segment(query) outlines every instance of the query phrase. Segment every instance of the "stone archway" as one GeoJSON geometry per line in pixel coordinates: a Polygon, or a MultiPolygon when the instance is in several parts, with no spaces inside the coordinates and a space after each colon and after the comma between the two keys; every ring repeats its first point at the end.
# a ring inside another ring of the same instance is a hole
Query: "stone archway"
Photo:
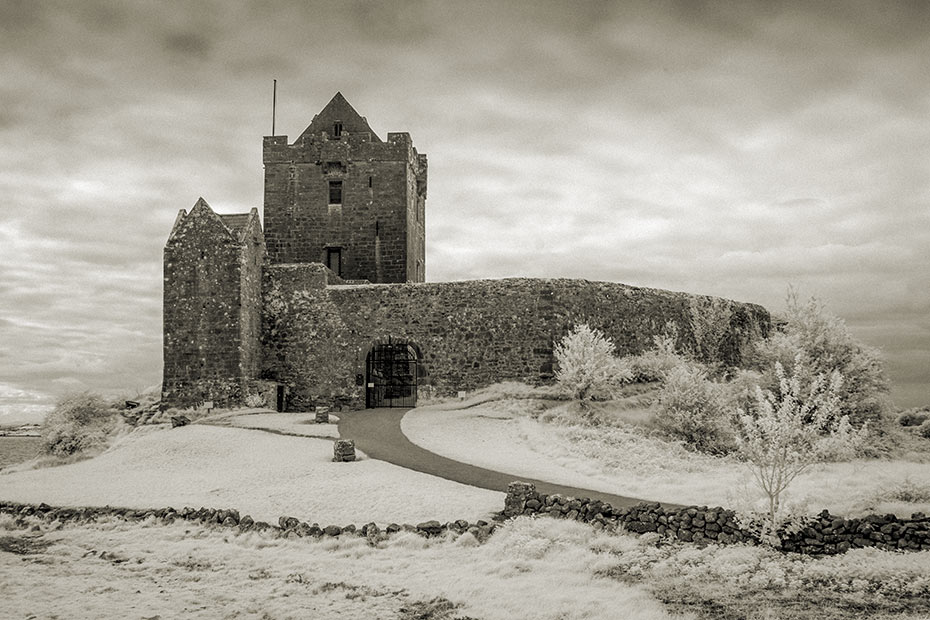
{"type": "Polygon", "coordinates": [[[366,408],[387,407],[416,407],[418,380],[421,373],[419,368],[421,356],[417,346],[406,340],[389,338],[373,344],[366,357],[366,408]]]}

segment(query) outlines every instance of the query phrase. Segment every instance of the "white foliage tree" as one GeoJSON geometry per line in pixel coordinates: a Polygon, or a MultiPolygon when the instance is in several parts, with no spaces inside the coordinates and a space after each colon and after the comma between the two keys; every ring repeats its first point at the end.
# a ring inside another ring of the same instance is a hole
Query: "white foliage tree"
{"type": "Polygon", "coordinates": [[[841,415],[840,396],[843,380],[839,372],[815,377],[808,389],[803,389],[799,371],[787,376],[781,364],[776,362],[775,371],[778,382],[777,393],[757,387],[755,393],[755,410],[752,415],[742,410],[738,410],[737,437],[738,452],[750,466],[756,483],[767,497],[769,506],[767,518],[769,534],[773,534],[778,528],[782,495],[796,477],[815,463],[828,459],[851,457],[867,436],[867,428],[854,430],[846,415],[841,415]]]}
{"type": "Polygon", "coordinates": [[[559,365],[555,373],[556,384],[562,393],[585,406],[593,400],[606,400],[615,396],[620,386],[631,379],[632,373],[630,368],[615,356],[615,344],[599,331],[590,327],[586,324],[579,324],[554,347],[554,355],[559,365]]]}

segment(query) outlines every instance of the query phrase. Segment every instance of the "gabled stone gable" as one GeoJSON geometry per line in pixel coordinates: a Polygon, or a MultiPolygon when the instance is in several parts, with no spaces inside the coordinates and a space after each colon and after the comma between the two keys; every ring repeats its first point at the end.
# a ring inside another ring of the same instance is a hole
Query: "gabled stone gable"
{"type": "Polygon", "coordinates": [[[314,137],[320,137],[324,134],[329,137],[334,137],[334,126],[338,121],[342,126],[342,132],[346,135],[366,135],[366,140],[378,143],[383,142],[371,128],[366,119],[359,114],[344,97],[341,92],[337,92],[327,105],[313,118],[310,124],[302,133],[298,140],[302,141],[314,137]]]}
{"type": "Polygon", "coordinates": [[[164,345],[163,400],[181,407],[212,399],[218,403],[237,402],[241,395],[243,379],[257,376],[260,356],[259,344],[261,283],[261,271],[264,260],[264,242],[256,208],[239,220],[240,226],[234,231],[200,198],[188,214],[181,210],[164,249],[164,345]]]}
{"type": "Polygon", "coordinates": [[[383,142],[373,133],[365,120],[338,93],[294,143],[289,145],[287,136],[264,137],[263,160],[265,170],[264,215],[266,241],[271,264],[321,262],[338,270],[343,279],[384,283],[425,281],[425,204],[427,192],[427,157],[416,150],[408,132],[393,132],[383,142]],[[332,135],[331,124],[341,119],[345,132],[338,138],[332,135]]]}

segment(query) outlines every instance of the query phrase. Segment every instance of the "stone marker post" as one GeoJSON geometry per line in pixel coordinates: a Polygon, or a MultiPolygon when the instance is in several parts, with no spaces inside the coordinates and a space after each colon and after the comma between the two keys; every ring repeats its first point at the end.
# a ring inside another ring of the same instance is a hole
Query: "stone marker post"
{"type": "Polygon", "coordinates": [[[356,460],[355,444],[354,440],[346,439],[339,439],[334,442],[334,462],[350,462],[356,460]]]}

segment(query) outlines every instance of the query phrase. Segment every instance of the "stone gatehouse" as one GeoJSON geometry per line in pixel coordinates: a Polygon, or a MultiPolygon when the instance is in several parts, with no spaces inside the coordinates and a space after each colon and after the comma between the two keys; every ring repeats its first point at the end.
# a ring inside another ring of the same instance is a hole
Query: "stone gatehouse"
{"type": "MultiPolygon", "coordinates": [[[[454,393],[509,379],[540,383],[553,378],[553,345],[577,323],[585,322],[609,335],[622,355],[641,352],[673,322],[686,345],[695,343],[689,312],[698,296],[613,283],[558,279],[512,279],[425,283],[425,205],[427,189],[427,157],[417,152],[408,133],[389,133],[383,142],[339,92],[292,144],[285,135],[263,138],[265,174],[264,227],[255,208],[248,214],[216,214],[201,197],[189,212],[180,211],[164,251],[164,404],[185,407],[207,400],[222,405],[241,403],[250,394],[261,393],[280,410],[304,410],[321,405],[342,408],[373,406],[412,406],[422,392],[454,393]]],[[[748,343],[770,330],[770,315],[760,306],[728,301],[730,325],[710,350],[725,363],[738,364],[748,343]]]]}

